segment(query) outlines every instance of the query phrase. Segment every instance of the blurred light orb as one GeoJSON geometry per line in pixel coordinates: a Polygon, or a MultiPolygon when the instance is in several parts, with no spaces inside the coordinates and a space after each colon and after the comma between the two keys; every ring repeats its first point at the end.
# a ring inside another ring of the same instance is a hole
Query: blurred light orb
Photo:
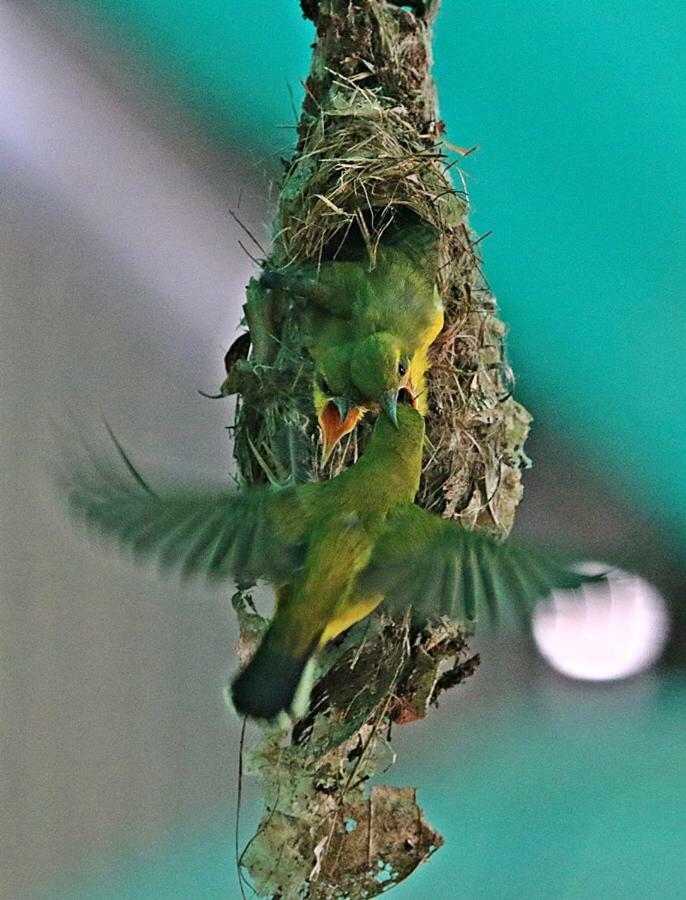
{"type": "MultiPolygon", "coordinates": [[[[669,630],[669,618],[665,601],[655,587],[636,575],[614,570],[605,582],[586,585],[576,591],[555,591],[549,600],[539,603],[533,616],[533,633],[539,652],[553,668],[570,678],[593,681],[610,681],[630,677],[648,669],[657,661],[665,645],[669,630]]],[[[584,566],[583,571],[602,571],[607,568],[594,565],[584,566]]]]}

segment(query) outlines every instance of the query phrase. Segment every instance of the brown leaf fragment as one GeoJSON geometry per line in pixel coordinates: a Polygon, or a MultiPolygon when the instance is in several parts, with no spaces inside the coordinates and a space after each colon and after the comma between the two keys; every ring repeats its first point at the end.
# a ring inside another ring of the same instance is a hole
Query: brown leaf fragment
{"type": "Polygon", "coordinates": [[[309,897],[324,900],[347,897],[371,898],[404,880],[443,843],[443,839],[426,822],[416,800],[416,789],[404,787],[379,786],[372,789],[369,799],[343,805],[338,812],[346,827],[336,829],[321,854],[319,869],[315,879],[310,882],[309,897]]]}

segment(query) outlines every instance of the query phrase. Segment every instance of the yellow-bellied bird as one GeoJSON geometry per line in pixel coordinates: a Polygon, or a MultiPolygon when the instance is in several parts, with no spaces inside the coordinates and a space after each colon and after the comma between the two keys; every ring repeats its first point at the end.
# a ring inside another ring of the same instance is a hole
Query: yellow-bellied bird
{"type": "Polygon", "coordinates": [[[328,481],[286,488],[254,487],[237,492],[176,487],[157,493],[148,486],[117,444],[128,472],[92,455],[83,467],[71,468],[62,481],[72,513],[132,550],[135,558],[156,558],[162,569],[175,569],[184,576],[203,575],[211,579],[235,579],[244,584],[263,579],[275,586],[278,596],[274,617],[251,661],[232,684],[233,705],[242,714],[268,720],[290,709],[308,661],[323,645],[383,603],[390,614],[404,615],[408,607],[417,626],[438,615],[471,622],[481,607],[492,614],[498,604],[517,604],[529,611],[532,602],[555,587],[572,588],[589,579],[574,572],[548,553],[497,540],[419,509],[413,502],[420,479],[424,418],[408,404],[399,405],[397,429],[385,413],[380,414],[365,452],[355,465],[328,481]]]}
{"type": "Polygon", "coordinates": [[[393,243],[379,246],[374,268],[366,261],[336,261],[324,263],[318,270],[311,267],[299,267],[263,273],[262,283],[266,286],[288,291],[306,303],[305,342],[315,364],[314,403],[322,431],[325,459],[338,441],[353,429],[367,410],[384,408],[395,425],[398,395],[405,390],[421,412],[426,412],[425,375],[428,365],[428,350],[443,327],[443,305],[435,284],[437,263],[435,232],[427,227],[418,227],[393,243]]]}

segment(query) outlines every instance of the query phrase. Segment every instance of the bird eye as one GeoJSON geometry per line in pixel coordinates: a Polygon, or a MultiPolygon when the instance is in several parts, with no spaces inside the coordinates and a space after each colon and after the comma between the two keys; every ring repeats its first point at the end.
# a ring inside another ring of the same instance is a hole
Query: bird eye
{"type": "Polygon", "coordinates": [[[398,373],[402,378],[406,375],[408,368],[407,369],[407,364],[403,362],[400,362],[398,366],[398,373]]]}
{"type": "Polygon", "coordinates": [[[321,389],[325,394],[331,396],[332,392],[327,382],[324,378],[320,376],[319,382],[321,389]]]}

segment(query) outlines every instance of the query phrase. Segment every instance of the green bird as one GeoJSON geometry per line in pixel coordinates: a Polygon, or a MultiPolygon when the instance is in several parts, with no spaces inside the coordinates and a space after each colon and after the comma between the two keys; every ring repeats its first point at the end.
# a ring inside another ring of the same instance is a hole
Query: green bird
{"type": "Polygon", "coordinates": [[[315,408],[322,432],[325,460],[339,440],[353,429],[368,409],[384,409],[395,425],[398,396],[405,392],[421,412],[426,413],[425,374],[429,365],[428,350],[443,327],[443,304],[435,284],[437,261],[435,232],[425,225],[401,233],[402,237],[378,248],[375,266],[371,270],[367,261],[336,261],[324,263],[319,268],[301,267],[264,273],[261,280],[265,286],[285,290],[307,302],[304,331],[306,346],[315,364],[313,392],[315,408]]]}
{"type": "Polygon", "coordinates": [[[409,610],[416,628],[437,615],[471,623],[481,608],[495,617],[498,605],[515,604],[528,613],[534,601],[554,588],[573,588],[590,579],[574,572],[547,553],[496,540],[429,513],[414,505],[421,469],[425,420],[413,407],[402,403],[397,410],[398,428],[384,412],[378,418],[366,450],[356,464],[329,481],[284,488],[255,486],[237,492],[176,486],[157,492],[141,477],[115,439],[124,467],[120,473],[110,462],[91,455],[88,464],[71,468],[62,481],[72,513],[132,550],[135,559],[156,558],[161,569],[173,569],[185,577],[196,575],[248,584],[263,579],[275,586],[277,599],[273,619],[250,662],[232,683],[232,700],[239,714],[270,720],[290,710],[308,662],[327,642],[383,604],[389,615],[402,616],[409,610]]]}

